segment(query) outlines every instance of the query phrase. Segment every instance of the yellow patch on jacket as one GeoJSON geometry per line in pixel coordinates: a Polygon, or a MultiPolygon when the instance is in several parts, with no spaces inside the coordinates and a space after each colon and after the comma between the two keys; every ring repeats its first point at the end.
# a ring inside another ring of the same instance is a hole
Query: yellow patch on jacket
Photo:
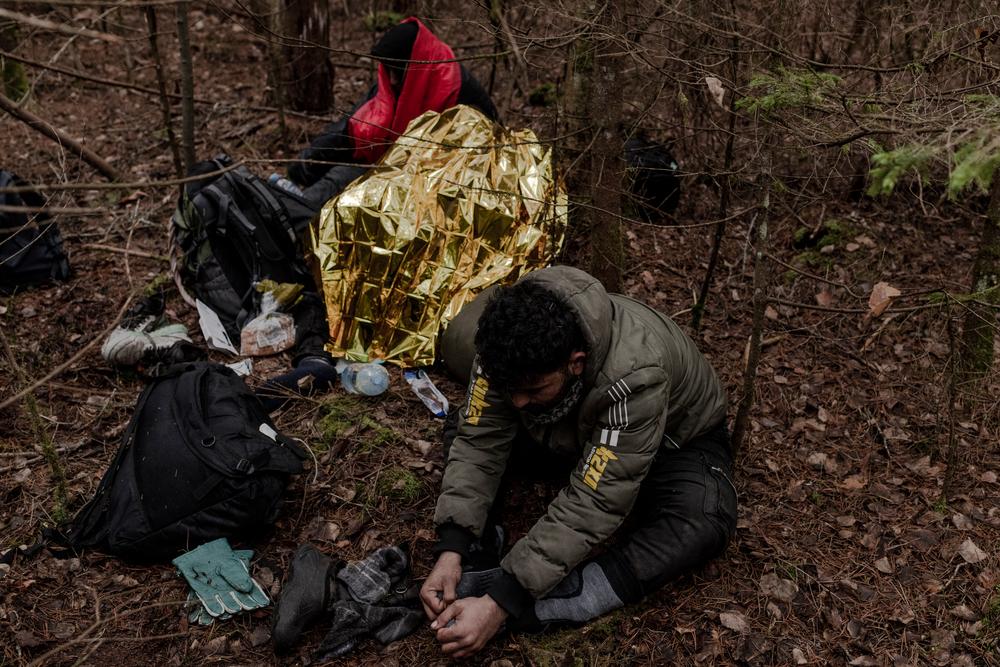
{"type": "Polygon", "coordinates": [[[472,425],[478,425],[481,416],[483,411],[490,406],[485,399],[489,386],[488,381],[482,376],[478,376],[472,386],[469,393],[469,398],[465,418],[468,423],[472,425]]]}
{"type": "Polygon", "coordinates": [[[587,464],[583,477],[586,484],[596,491],[601,478],[609,462],[618,458],[611,450],[601,445],[593,450],[587,464]]]}

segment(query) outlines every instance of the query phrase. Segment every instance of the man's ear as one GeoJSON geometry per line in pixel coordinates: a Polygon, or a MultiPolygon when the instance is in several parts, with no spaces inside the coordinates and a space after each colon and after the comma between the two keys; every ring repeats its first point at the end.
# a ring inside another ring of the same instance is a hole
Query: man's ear
{"type": "Polygon", "coordinates": [[[572,353],[569,359],[569,370],[574,375],[581,375],[585,369],[586,359],[586,353],[582,351],[577,351],[572,353]]]}

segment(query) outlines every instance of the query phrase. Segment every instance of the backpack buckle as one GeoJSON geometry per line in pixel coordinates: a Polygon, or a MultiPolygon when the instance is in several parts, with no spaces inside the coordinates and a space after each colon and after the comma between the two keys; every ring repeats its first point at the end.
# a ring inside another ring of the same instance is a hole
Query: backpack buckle
{"type": "Polygon", "coordinates": [[[254,470],[254,467],[251,461],[247,459],[242,459],[236,464],[235,469],[239,472],[245,474],[252,474],[254,470]]]}

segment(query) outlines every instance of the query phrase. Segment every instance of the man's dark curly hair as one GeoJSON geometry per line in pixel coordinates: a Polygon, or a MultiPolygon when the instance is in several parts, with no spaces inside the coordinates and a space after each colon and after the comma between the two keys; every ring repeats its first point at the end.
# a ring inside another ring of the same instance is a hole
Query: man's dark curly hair
{"type": "Polygon", "coordinates": [[[504,388],[521,386],[539,376],[559,369],[575,351],[587,351],[587,343],[573,311],[555,294],[533,281],[522,281],[511,286],[499,288],[490,300],[480,318],[475,338],[475,345],[483,372],[490,381],[504,388]]]}

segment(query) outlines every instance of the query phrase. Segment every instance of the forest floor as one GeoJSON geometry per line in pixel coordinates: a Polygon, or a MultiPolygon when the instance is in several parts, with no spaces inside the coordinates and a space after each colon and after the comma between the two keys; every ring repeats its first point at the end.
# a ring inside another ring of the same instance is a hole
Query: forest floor
{"type": "MultiPolygon", "coordinates": [[[[1000,381],[991,377],[980,394],[990,398],[951,421],[960,448],[951,501],[941,500],[950,420],[946,395],[950,354],[948,327],[941,307],[868,316],[868,293],[883,280],[909,295],[931,288],[965,292],[978,237],[962,212],[948,207],[887,209],[869,201],[852,203],[833,193],[812,207],[771,211],[771,255],[798,272],[773,263],[776,303],[769,309],[750,432],[736,467],[740,506],[738,533],[723,556],[647,599],[576,630],[501,637],[470,662],[496,665],[744,664],[749,665],[1000,665],[1000,406],[1000,381]],[[794,239],[819,228],[824,238],[803,249],[794,239]]],[[[275,598],[295,547],[306,540],[343,559],[360,558],[377,545],[410,544],[416,578],[432,565],[432,511],[443,468],[439,427],[395,371],[389,393],[363,401],[336,390],[315,400],[299,400],[276,416],[278,427],[311,445],[319,467],[291,484],[272,538],[255,545],[254,573],[275,598]]],[[[269,641],[270,608],[207,627],[190,627],[180,607],[186,587],[171,565],[133,566],[93,551],[65,560],[45,551],[0,567],[0,664],[308,664],[325,628],[315,627],[292,656],[277,658],[269,641]]],[[[168,269],[166,231],[177,190],[161,188],[55,193],[54,206],[101,207],[103,215],[59,218],[75,275],[63,284],[25,291],[0,301],[0,331],[9,349],[0,359],[4,399],[60,365],[110,326],[126,299],[168,269]]],[[[39,448],[39,432],[52,439],[67,473],[70,513],[88,499],[117,448],[142,382],[113,370],[99,357],[99,340],[84,357],[34,391],[35,414],[26,400],[0,413],[0,548],[34,543],[41,527],[55,522],[53,478],[39,448]]],[[[289,136],[283,142],[274,114],[250,108],[264,103],[264,52],[234,21],[196,12],[193,23],[197,95],[220,104],[198,105],[199,158],[228,151],[265,175],[282,165],[252,162],[291,157],[323,121],[289,117],[289,136]]],[[[31,109],[85,142],[134,182],[173,178],[156,98],[35,69],[31,109]]],[[[627,223],[626,292],[689,325],[690,307],[706,267],[717,194],[691,179],[674,227],[627,223]]],[[[704,326],[696,338],[736,402],[751,324],[752,255],[745,221],[730,226],[704,326]]],[[[0,165],[38,184],[97,178],[37,133],[9,117],[0,117],[0,165]]],[[[56,64],[155,86],[147,56],[122,59],[117,48],[78,37],[56,64]]],[[[423,630],[386,648],[367,642],[343,663],[388,666],[444,663],[431,633],[423,630]]],[[[496,98],[508,125],[530,127],[548,137],[547,109],[531,108],[505,85],[501,67],[496,98]]],[[[528,482],[516,489],[523,511],[509,528],[515,539],[545,507],[555,490],[528,482]]],[[[370,70],[340,68],[335,92],[338,108],[346,107],[369,85],[370,70]]],[[[359,15],[339,16],[333,32],[354,50],[367,51],[373,38],[359,15]]],[[[20,54],[47,60],[65,40],[38,35],[21,45],[20,54]]],[[[436,26],[451,44],[475,43],[465,24],[441,22],[436,26]]],[[[197,330],[194,313],[175,295],[168,313],[197,330]]],[[[454,404],[465,388],[434,371],[431,375],[454,404]]],[[[258,362],[255,377],[281,372],[287,358],[258,362]]],[[[80,25],[95,24],[96,9],[71,16],[80,25]]],[[[143,44],[141,26],[132,16],[129,35],[143,44]]],[[[471,69],[488,80],[489,64],[478,60],[471,69]]]]}

